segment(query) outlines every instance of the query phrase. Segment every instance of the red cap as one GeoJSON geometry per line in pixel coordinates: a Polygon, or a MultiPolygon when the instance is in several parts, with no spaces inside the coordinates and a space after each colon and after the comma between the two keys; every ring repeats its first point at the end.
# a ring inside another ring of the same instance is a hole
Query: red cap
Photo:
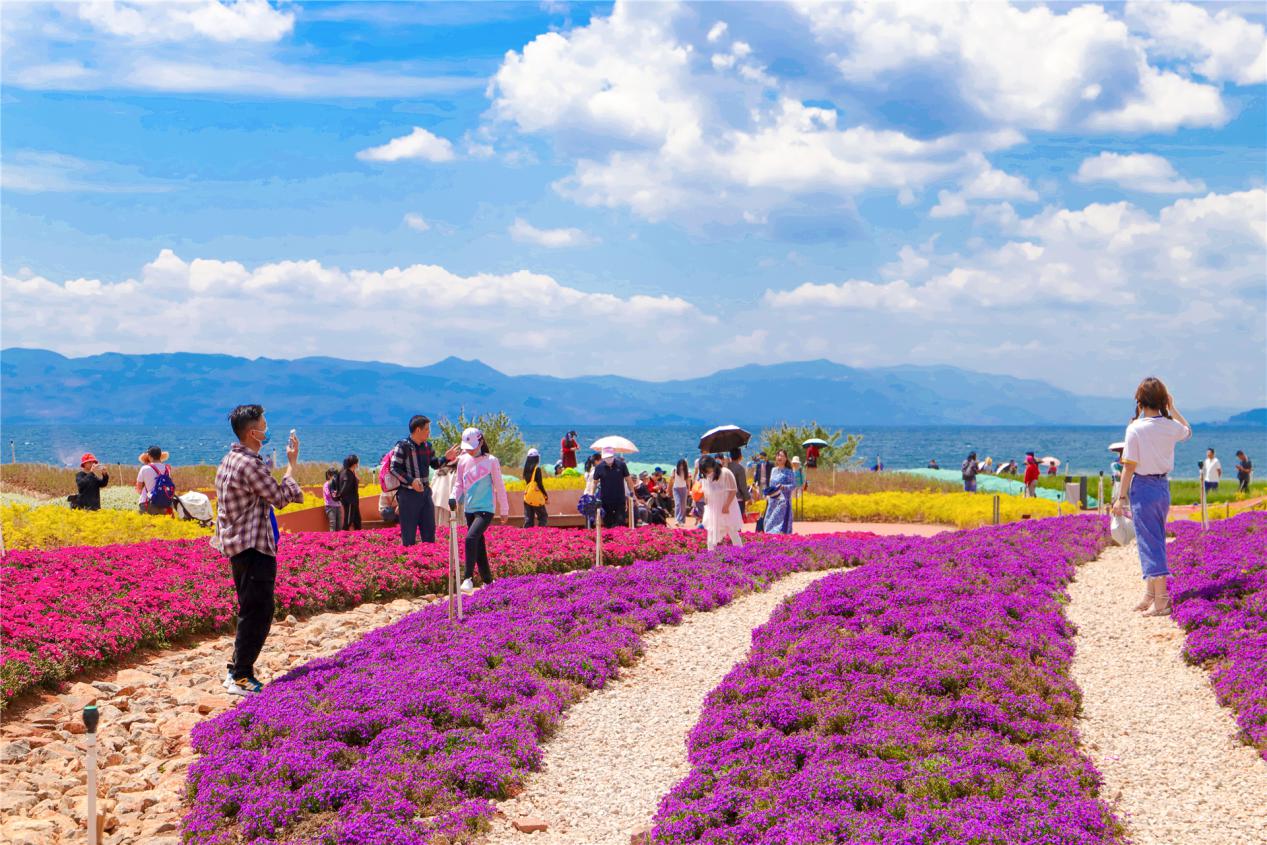
{"type": "Polygon", "coordinates": [[[87,452],[82,455],[80,465],[82,466],[90,462],[95,463],[100,463],[97,459],[91,452],[87,452]]]}

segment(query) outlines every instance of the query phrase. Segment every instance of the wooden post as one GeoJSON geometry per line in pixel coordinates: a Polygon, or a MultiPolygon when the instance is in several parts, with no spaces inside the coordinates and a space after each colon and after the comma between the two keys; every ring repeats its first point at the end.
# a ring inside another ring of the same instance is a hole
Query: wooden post
{"type": "Polygon", "coordinates": [[[1107,512],[1106,504],[1104,500],[1104,472],[1101,470],[1099,474],[1097,494],[1097,513],[1103,514],[1107,512]]]}
{"type": "Polygon", "coordinates": [[[1001,524],[1001,500],[999,495],[995,494],[993,497],[992,507],[993,515],[993,524],[997,526],[1001,524]]]}
{"type": "Polygon", "coordinates": [[[603,512],[601,506],[596,506],[595,513],[595,529],[596,533],[595,540],[595,567],[600,567],[603,565],[602,554],[602,532],[603,512]]]}
{"type": "Polygon", "coordinates": [[[1208,530],[1209,524],[1207,499],[1205,481],[1205,460],[1200,463],[1199,478],[1198,480],[1199,486],[1201,526],[1203,532],[1208,530]]]}

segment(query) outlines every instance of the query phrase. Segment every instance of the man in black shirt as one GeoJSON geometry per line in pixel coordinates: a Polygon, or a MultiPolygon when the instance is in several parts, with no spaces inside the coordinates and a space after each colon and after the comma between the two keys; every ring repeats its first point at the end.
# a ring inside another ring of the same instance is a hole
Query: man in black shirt
{"type": "Polygon", "coordinates": [[[1238,461],[1236,466],[1239,492],[1248,493],[1252,474],[1252,462],[1243,451],[1238,450],[1236,454],[1238,461]]]}
{"type": "Polygon", "coordinates": [[[627,496],[632,496],[634,489],[632,477],[626,464],[610,449],[604,449],[601,460],[594,466],[593,475],[596,492],[600,500],[603,511],[603,527],[614,527],[626,525],[628,520],[627,503],[627,496]]]}
{"type": "Polygon", "coordinates": [[[74,504],[74,508],[97,511],[101,509],[100,496],[100,490],[109,484],[109,477],[92,453],[85,453],[81,459],[81,469],[76,475],[76,482],[78,493],[74,504]]]}
{"type": "Polygon", "coordinates": [[[410,436],[398,442],[394,448],[389,469],[392,476],[398,481],[397,502],[403,547],[416,544],[419,533],[423,542],[431,543],[435,541],[435,509],[429,484],[430,469],[438,469],[456,458],[460,447],[455,444],[445,454],[443,459],[437,458],[429,441],[431,421],[425,415],[415,415],[409,422],[410,436]]]}

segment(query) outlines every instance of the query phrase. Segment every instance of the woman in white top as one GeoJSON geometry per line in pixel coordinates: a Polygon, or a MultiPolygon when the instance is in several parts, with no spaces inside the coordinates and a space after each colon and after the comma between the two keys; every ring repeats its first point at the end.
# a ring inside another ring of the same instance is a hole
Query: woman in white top
{"type": "Polygon", "coordinates": [[[675,505],[675,521],[679,527],[685,527],[691,483],[691,472],[684,457],[678,461],[674,470],[672,480],[672,493],[675,505]]]}
{"type": "Polygon", "coordinates": [[[735,547],[742,547],[743,542],[740,536],[742,518],[737,499],[737,484],[733,473],[712,456],[707,456],[701,460],[699,467],[700,477],[704,492],[706,506],[704,512],[703,523],[707,533],[707,543],[710,550],[718,546],[727,535],[735,547]]]}
{"type": "Polygon", "coordinates": [[[1125,515],[1128,508],[1133,521],[1146,591],[1143,599],[1135,609],[1149,616],[1168,616],[1172,609],[1165,578],[1170,574],[1167,567],[1165,526],[1170,504],[1168,473],[1174,468],[1174,445],[1191,437],[1191,427],[1178,411],[1165,385],[1158,379],[1151,377],[1142,380],[1135,394],[1137,409],[1135,419],[1127,426],[1122,460],[1123,471],[1118,494],[1114,502],[1114,514],[1125,515]]]}

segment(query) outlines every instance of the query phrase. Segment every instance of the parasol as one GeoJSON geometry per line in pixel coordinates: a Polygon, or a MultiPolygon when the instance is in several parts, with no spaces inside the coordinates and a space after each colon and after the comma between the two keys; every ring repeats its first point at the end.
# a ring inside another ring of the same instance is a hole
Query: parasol
{"type": "Polygon", "coordinates": [[[820,438],[811,438],[802,442],[802,447],[807,447],[813,445],[823,447],[827,447],[831,445],[828,442],[820,438]]]}
{"type": "Polygon", "coordinates": [[[1057,467],[1061,466],[1061,461],[1053,456],[1045,456],[1038,460],[1038,463],[1044,465],[1049,465],[1057,467]]]}
{"type": "Polygon", "coordinates": [[[734,448],[742,447],[748,443],[751,437],[750,433],[734,425],[723,425],[714,428],[702,435],[699,441],[699,447],[701,451],[710,453],[727,452],[734,448]]]}
{"type": "Polygon", "coordinates": [[[638,448],[629,440],[623,437],[613,435],[609,435],[598,439],[591,444],[590,449],[596,451],[601,451],[605,449],[612,449],[615,453],[622,454],[629,454],[639,452],[638,448]]]}

